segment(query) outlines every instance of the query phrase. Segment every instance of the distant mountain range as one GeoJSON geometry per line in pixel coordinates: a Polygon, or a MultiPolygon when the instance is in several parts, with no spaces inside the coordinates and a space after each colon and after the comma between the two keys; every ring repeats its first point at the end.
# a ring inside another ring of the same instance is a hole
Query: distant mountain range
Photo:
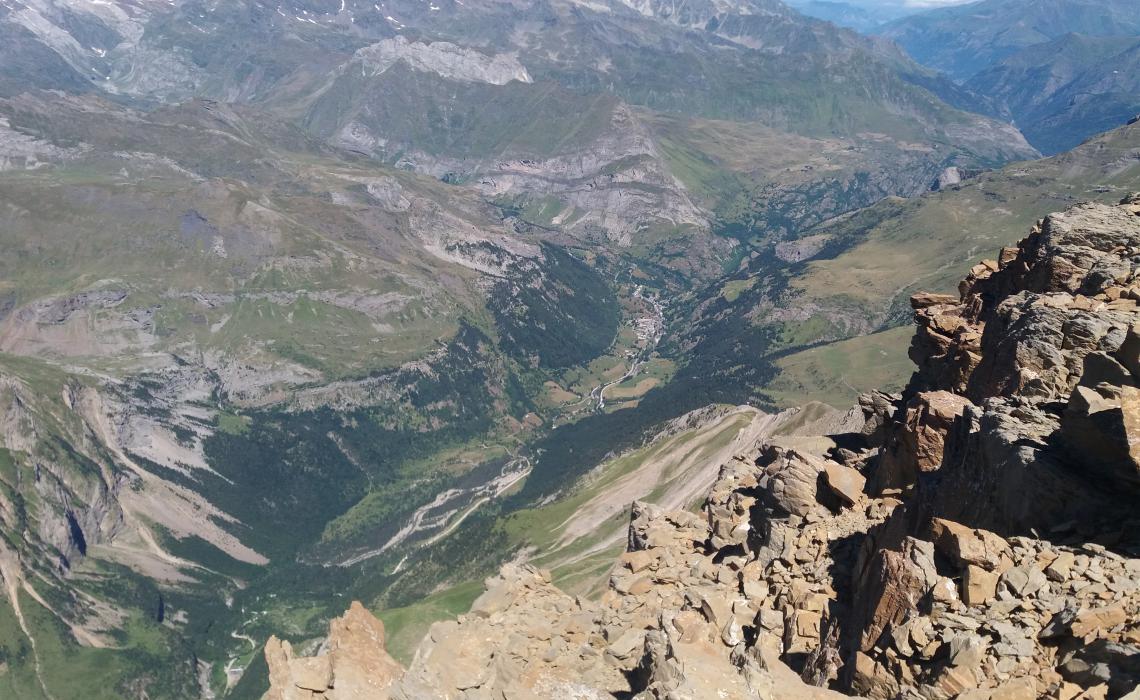
{"type": "Polygon", "coordinates": [[[1073,33],[1094,37],[1140,35],[1140,14],[1133,0],[982,0],[974,3],[931,10],[893,21],[875,32],[897,42],[920,63],[937,69],[959,80],[964,80],[1022,50],[1073,33]]]}
{"type": "Polygon", "coordinates": [[[807,16],[828,21],[839,26],[866,33],[870,33],[881,25],[910,13],[900,7],[880,6],[873,4],[858,4],[836,0],[791,0],[788,4],[799,12],[807,16]]]}
{"type": "Polygon", "coordinates": [[[992,96],[1008,106],[1016,122],[1032,143],[1045,153],[1059,152],[1075,146],[1090,135],[1118,126],[1140,113],[1140,36],[1118,37],[1093,37],[1077,34],[1067,34],[1059,38],[1021,50],[971,77],[967,82],[968,87],[980,93],[992,96]]]}
{"type": "Polygon", "coordinates": [[[993,99],[997,111],[990,113],[1012,119],[1035,147],[1048,154],[1071,148],[1092,135],[1122,124],[1140,111],[1140,81],[1137,60],[1140,32],[1140,8],[1131,0],[984,0],[972,4],[936,9],[894,20],[870,31],[898,42],[916,61],[947,74],[971,92],[993,99]]]}

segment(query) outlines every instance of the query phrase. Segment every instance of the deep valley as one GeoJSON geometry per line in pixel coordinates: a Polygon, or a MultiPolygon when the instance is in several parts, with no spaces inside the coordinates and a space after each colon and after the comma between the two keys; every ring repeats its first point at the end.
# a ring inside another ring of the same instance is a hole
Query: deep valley
{"type": "MultiPolygon", "coordinates": [[[[935,69],[962,64],[962,53],[913,60],[899,45],[803,15],[777,0],[432,0],[290,0],[275,5],[243,0],[0,0],[0,580],[0,699],[260,699],[271,686],[266,643],[275,634],[305,656],[322,647],[330,622],[357,600],[386,623],[389,653],[406,665],[432,623],[464,613],[501,566],[542,566],[565,592],[597,598],[626,539],[635,500],[681,511],[699,509],[721,465],[764,439],[813,439],[847,426],[843,412],[869,390],[901,391],[916,368],[907,356],[912,293],[953,291],[981,258],[1018,242],[1038,218],[1081,202],[1115,203],[1140,188],[1140,123],[1125,124],[1129,98],[1096,113],[1096,131],[1072,126],[1089,118],[1065,87],[1036,102],[1020,88],[1042,50],[1002,46],[993,66],[973,77],[935,69]]],[[[1092,33],[1078,66],[1053,67],[1071,83],[1134,46],[1092,33]]],[[[873,26],[886,36],[909,37],[923,14],[873,26]]],[[[1130,96],[1136,87],[1114,78],[1101,94],[1130,96]]]]}

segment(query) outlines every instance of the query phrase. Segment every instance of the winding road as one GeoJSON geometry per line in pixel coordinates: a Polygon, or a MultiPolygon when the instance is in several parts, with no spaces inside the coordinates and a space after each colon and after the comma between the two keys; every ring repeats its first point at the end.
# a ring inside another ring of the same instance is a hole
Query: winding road
{"type": "Polygon", "coordinates": [[[653,316],[648,318],[644,317],[640,318],[638,324],[645,332],[646,345],[638,351],[630,354],[631,363],[629,369],[619,378],[613,381],[599,385],[593,389],[590,395],[596,403],[596,410],[601,411],[605,406],[605,394],[606,390],[627,380],[637,375],[645,364],[650,355],[655,351],[664,333],[664,308],[656,296],[646,296],[643,292],[643,288],[638,286],[633,296],[646,302],[653,308],[653,316]]]}

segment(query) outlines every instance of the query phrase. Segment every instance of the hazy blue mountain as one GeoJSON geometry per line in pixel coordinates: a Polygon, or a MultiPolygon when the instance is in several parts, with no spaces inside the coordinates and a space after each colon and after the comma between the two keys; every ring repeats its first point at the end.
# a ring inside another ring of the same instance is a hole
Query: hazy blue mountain
{"type": "MultiPolygon", "coordinates": [[[[1123,124],[1140,109],[1137,86],[1134,48],[1140,41],[1140,10],[1132,0],[984,0],[971,4],[930,10],[891,22],[873,31],[895,41],[919,62],[958,81],[967,94],[985,96],[966,101],[973,109],[1012,121],[1041,152],[1054,153],[1073,147],[1090,136],[1123,124]]],[[[957,105],[952,94],[940,89],[939,94],[957,105]]]]}
{"type": "Polygon", "coordinates": [[[964,80],[1025,48],[1073,33],[1094,37],[1140,35],[1140,12],[1134,0],[983,0],[979,2],[931,10],[896,20],[881,27],[875,32],[897,42],[920,63],[940,70],[959,80],[964,80]]]}
{"type": "Polygon", "coordinates": [[[839,26],[865,33],[869,33],[887,22],[901,15],[891,9],[834,0],[793,0],[788,4],[804,15],[830,22],[839,26]]]}
{"type": "Polygon", "coordinates": [[[966,85],[977,92],[991,96],[1008,107],[1017,124],[1035,146],[1045,153],[1053,153],[1068,149],[1093,135],[1120,125],[1140,112],[1140,37],[1091,37],[1075,34],[1068,34],[1057,39],[1024,49],[972,77],[966,85]]]}

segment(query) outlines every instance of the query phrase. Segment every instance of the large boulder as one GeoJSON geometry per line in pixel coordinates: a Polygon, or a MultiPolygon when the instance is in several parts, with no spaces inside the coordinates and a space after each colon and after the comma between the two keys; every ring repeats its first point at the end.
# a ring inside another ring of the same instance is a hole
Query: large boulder
{"type": "Polygon", "coordinates": [[[1025,389],[1039,396],[1067,397],[1080,374],[1081,357],[1091,351],[1119,348],[1124,339],[1119,324],[1135,317],[1137,293],[1132,255],[1140,249],[1140,219],[1131,210],[1131,199],[1118,206],[1087,204],[1045,217],[1015,249],[1005,249],[997,262],[987,261],[974,267],[959,287],[959,300],[943,295],[916,295],[912,298],[917,326],[910,353],[918,368],[911,388],[915,391],[944,390],[964,395],[976,403],[993,396],[1010,396],[1025,389]]]}
{"type": "Polygon", "coordinates": [[[270,688],[264,700],[390,700],[392,686],[405,670],[386,652],[384,624],[358,602],[354,601],[344,615],[331,621],[329,635],[315,657],[296,657],[290,643],[271,636],[265,646],[265,656],[269,671],[270,688]]]}
{"type": "Polygon", "coordinates": [[[941,467],[945,440],[955,421],[972,403],[964,397],[947,391],[918,392],[906,403],[898,422],[889,425],[874,479],[874,492],[881,493],[890,490],[908,490],[915,485],[920,474],[934,471],[941,467]]]}
{"type": "Polygon", "coordinates": [[[796,449],[770,444],[763,447],[757,463],[761,468],[760,482],[763,487],[761,497],[763,505],[769,512],[777,516],[793,515],[803,518],[822,509],[818,496],[819,479],[827,464],[826,460],[796,449]]]}
{"type": "MultiPolygon", "coordinates": [[[[931,591],[940,580],[933,560],[934,548],[931,543],[907,537],[898,549],[877,549],[861,571],[855,585],[856,595],[850,623],[855,634],[848,651],[850,668],[854,671],[860,666],[858,655],[865,655],[880,644],[880,640],[891,628],[918,612],[920,603],[931,591]]],[[[885,689],[865,685],[874,681],[876,674],[855,674],[852,679],[853,691],[870,695],[885,689]]]]}
{"type": "Polygon", "coordinates": [[[326,644],[334,687],[327,695],[330,700],[383,700],[389,696],[389,688],[403,672],[403,667],[389,655],[386,649],[386,636],[383,623],[363,607],[360,602],[354,601],[344,615],[331,621],[329,634],[326,644]]]}
{"type": "Polygon", "coordinates": [[[1074,460],[1087,465],[1092,479],[1105,479],[1129,491],[1140,493],[1140,389],[1130,386],[1115,386],[1101,382],[1095,389],[1084,386],[1075,387],[1061,418],[1060,438],[1074,460]]]}
{"type": "Polygon", "coordinates": [[[919,482],[918,497],[924,514],[995,532],[1002,536],[1048,532],[1057,524],[1075,521],[1093,525],[1117,524],[1132,518],[1133,504],[1128,495],[1112,488],[1107,480],[1090,478],[1089,469],[1055,446],[1061,418],[1048,407],[1015,399],[991,399],[980,407],[969,407],[947,439],[942,469],[919,482]]]}
{"type": "Polygon", "coordinates": [[[1013,566],[1009,546],[1005,540],[996,534],[981,529],[969,528],[955,522],[939,518],[934,518],[931,525],[931,534],[936,549],[961,570],[971,565],[985,570],[1002,572],[1013,566]]]}

